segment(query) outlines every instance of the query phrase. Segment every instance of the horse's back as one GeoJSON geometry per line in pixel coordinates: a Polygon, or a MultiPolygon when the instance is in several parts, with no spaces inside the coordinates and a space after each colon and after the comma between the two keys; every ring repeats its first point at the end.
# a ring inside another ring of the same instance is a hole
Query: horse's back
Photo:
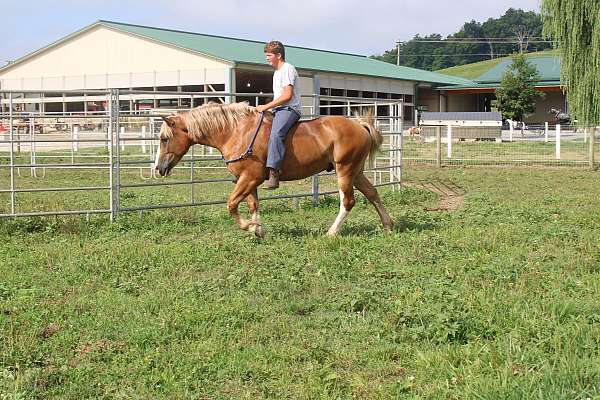
{"type": "Polygon", "coordinates": [[[354,159],[360,162],[366,158],[370,145],[369,139],[363,127],[348,118],[340,116],[324,116],[318,118],[297,123],[291,130],[286,140],[286,154],[282,168],[284,180],[291,180],[306,177],[327,169],[333,164],[354,159]]]}

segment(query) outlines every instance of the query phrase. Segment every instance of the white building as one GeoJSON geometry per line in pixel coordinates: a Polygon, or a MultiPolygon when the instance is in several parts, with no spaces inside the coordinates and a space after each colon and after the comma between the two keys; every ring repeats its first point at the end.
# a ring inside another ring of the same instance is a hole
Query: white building
{"type": "MultiPolygon", "coordinates": [[[[74,91],[114,88],[150,91],[154,93],[125,95],[121,97],[121,108],[134,110],[145,107],[177,106],[186,107],[203,103],[207,92],[221,92],[214,97],[223,101],[240,100],[256,101],[256,97],[239,95],[244,93],[271,93],[272,70],[265,62],[262,42],[171,30],[105,21],[99,21],[87,27],[0,68],[0,91],[31,91],[21,95],[13,93],[13,105],[22,110],[43,110],[47,112],[85,112],[103,109],[106,105],[102,96],[74,91]],[[238,94],[235,98],[223,95],[234,92],[238,94]],[[37,90],[55,92],[41,94],[37,90]],[[171,92],[186,92],[179,96],[171,92]],[[197,98],[189,93],[198,93],[197,98]]],[[[400,67],[363,56],[290,46],[286,46],[286,59],[297,67],[301,78],[300,86],[305,106],[312,106],[314,100],[307,95],[320,94],[320,105],[345,104],[346,98],[361,97],[403,101],[405,119],[412,120],[418,89],[465,83],[464,79],[406,67],[400,67]]],[[[2,111],[8,108],[8,93],[3,94],[2,111]]],[[[337,113],[336,109],[323,108],[321,113],[337,113]]]]}

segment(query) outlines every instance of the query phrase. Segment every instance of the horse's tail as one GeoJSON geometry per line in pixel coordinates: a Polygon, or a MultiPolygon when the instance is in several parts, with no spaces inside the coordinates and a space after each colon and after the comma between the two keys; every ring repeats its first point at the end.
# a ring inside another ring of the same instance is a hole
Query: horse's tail
{"type": "Polygon", "coordinates": [[[383,142],[383,136],[379,130],[376,126],[374,112],[373,108],[369,108],[367,112],[361,112],[360,114],[356,114],[357,121],[361,126],[365,128],[371,140],[371,144],[369,153],[368,158],[369,159],[368,164],[370,168],[373,168],[376,153],[380,148],[383,142]]]}

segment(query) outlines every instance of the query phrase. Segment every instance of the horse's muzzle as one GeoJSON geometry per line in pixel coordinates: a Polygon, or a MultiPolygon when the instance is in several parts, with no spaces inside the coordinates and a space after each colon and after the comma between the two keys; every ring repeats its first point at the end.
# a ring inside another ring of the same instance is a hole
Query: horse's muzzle
{"type": "Polygon", "coordinates": [[[169,175],[174,167],[175,167],[181,158],[181,157],[176,155],[172,153],[168,153],[160,160],[158,162],[155,167],[156,171],[158,172],[160,176],[165,177],[169,175]]]}
{"type": "Polygon", "coordinates": [[[171,171],[170,160],[173,157],[165,157],[162,161],[157,164],[155,168],[159,175],[163,177],[167,176],[171,171]]]}

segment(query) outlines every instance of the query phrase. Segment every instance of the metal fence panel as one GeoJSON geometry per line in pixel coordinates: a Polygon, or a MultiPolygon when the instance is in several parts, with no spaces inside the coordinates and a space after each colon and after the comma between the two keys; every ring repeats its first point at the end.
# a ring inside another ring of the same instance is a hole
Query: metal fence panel
{"type": "MultiPolygon", "coordinates": [[[[177,167],[170,179],[157,179],[153,167],[158,141],[158,134],[162,121],[159,116],[171,111],[163,110],[130,112],[120,110],[123,100],[134,96],[143,97],[145,92],[115,91],[77,91],[76,96],[106,103],[107,111],[71,112],[45,112],[40,99],[36,111],[17,111],[13,96],[24,99],[25,93],[0,92],[8,100],[3,102],[4,113],[0,114],[0,216],[5,217],[89,214],[108,214],[113,221],[122,212],[220,204],[225,204],[228,193],[232,190],[232,180],[218,152],[203,146],[193,146],[177,167]]],[[[386,112],[376,120],[385,137],[383,152],[375,159],[375,167],[367,172],[377,186],[400,184],[402,156],[402,105],[389,100],[355,99],[350,103],[346,98],[333,113],[349,114],[369,107],[386,112]]],[[[320,195],[338,193],[334,173],[323,173],[295,184],[284,185],[280,195],[261,196],[261,200],[307,198],[317,201],[320,195]]],[[[197,98],[236,95],[232,93],[163,93],[164,98],[171,96],[197,98]]],[[[309,96],[306,114],[314,118],[320,109],[318,95],[309,96]]],[[[263,94],[249,94],[253,97],[268,96],[263,94]]],[[[56,91],[45,95],[57,97],[56,91]]]]}

